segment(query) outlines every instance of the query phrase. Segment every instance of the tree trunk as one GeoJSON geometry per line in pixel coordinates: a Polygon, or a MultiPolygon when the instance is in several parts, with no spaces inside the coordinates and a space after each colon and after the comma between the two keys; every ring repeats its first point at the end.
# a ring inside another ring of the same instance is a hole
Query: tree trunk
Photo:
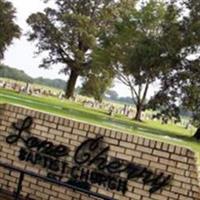
{"type": "Polygon", "coordinates": [[[135,120],[138,121],[142,121],[141,119],[142,111],[144,107],[144,103],[146,98],[149,87],[149,81],[148,79],[144,90],[144,91],[142,99],[140,101],[140,95],[139,93],[139,98],[136,105],[136,111],[135,120]]]}
{"type": "Polygon", "coordinates": [[[78,78],[78,73],[76,71],[72,70],[71,71],[70,76],[68,82],[67,81],[67,86],[65,94],[65,97],[68,99],[74,96],[74,93],[76,82],[78,78]]]}
{"type": "Polygon", "coordinates": [[[134,119],[137,121],[143,121],[141,120],[142,108],[142,104],[138,104],[136,107],[136,114],[134,119]]]}

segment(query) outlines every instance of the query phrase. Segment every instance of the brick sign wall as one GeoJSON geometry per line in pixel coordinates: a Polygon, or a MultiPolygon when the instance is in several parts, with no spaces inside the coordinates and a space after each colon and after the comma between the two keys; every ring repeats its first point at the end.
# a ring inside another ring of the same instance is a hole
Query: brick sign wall
{"type": "MultiPolygon", "coordinates": [[[[97,193],[106,195],[114,199],[125,200],[196,200],[200,199],[200,190],[199,186],[195,155],[191,150],[184,148],[115,131],[47,114],[11,105],[0,105],[0,162],[6,163],[45,176],[50,176],[58,180],[76,182],[80,185],[85,182],[84,186],[90,187],[90,190],[97,193]],[[50,142],[54,151],[47,150],[49,146],[46,141],[50,142]]],[[[62,187],[45,182],[26,176],[23,185],[22,194],[37,200],[84,200],[95,199],[84,194],[62,187]]],[[[0,188],[12,191],[16,189],[16,185],[19,175],[18,173],[0,168],[0,188]]]]}

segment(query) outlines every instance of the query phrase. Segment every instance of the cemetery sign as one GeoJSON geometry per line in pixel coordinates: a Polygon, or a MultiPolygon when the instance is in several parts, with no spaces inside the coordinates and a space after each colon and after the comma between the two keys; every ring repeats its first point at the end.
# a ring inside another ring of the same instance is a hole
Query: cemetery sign
{"type": "Polygon", "coordinates": [[[131,180],[142,181],[143,184],[149,186],[149,192],[154,193],[166,186],[168,186],[173,176],[162,173],[157,174],[146,167],[135,163],[131,163],[117,158],[109,158],[108,154],[110,147],[103,143],[103,137],[98,137],[94,139],[88,139],[79,146],[74,153],[73,160],[71,163],[65,161],[71,150],[67,146],[61,145],[56,145],[49,141],[40,139],[40,138],[31,136],[30,129],[33,123],[33,118],[27,116],[21,123],[13,123],[14,132],[6,138],[6,142],[12,145],[20,141],[23,145],[19,152],[18,158],[22,161],[28,162],[34,165],[39,165],[48,170],[46,176],[60,181],[78,185],[89,190],[92,185],[96,185],[101,186],[109,190],[121,192],[125,194],[127,190],[128,181],[131,180]]]}

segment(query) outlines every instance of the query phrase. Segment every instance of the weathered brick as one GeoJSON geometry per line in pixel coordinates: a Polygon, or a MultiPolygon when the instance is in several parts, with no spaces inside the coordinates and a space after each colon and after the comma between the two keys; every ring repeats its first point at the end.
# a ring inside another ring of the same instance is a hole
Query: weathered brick
{"type": "Polygon", "coordinates": [[[173,172],[172,173],[184,176],[184,173],[185,171],[181,169],[174,167],[169,166],[167,171],[169,172],[173,172]]]}
{"type": "MultiPolygon", "coordinates": [[[[77,129],[73,129],[73,132],[71,133],[75,134],[86,137],[87,133],[86,131],[77,129]]],[[[70,130],[69,132],[71,132],[70,130]]]]}
{"type": "Polygon", "coordinates": [[[120,144],[119,143],[119,141],[118,140],[106,137],[105,137],[103,141],[106,143],[116,145],[120,144]]]}
{"type": "Polygon", "coordinates": [[[188,158],[187,157],[179,156],[180,155],[171,154],[170,158],[173,160],[182,162],[186,163],[188,158]]]}
{"type": "Polygon", "coordinates": [[[40,125],[36,124],[35,129],[40,130],[38,131],[48,132],[48,127],[47,127],[40,125]]]}
{"type": "MultiPolygon", "coordinates": [[[[28,115],[36,117],[31,128],[31,135],[45,140],[51,141],[56,145],[63,144],[69,147],[70,151],[68,156],[60,158],[71,165],[73,164],[74,153],[78,146],[89,138],[95,138],[99,135],[104,136],[103,144],[98,147],[95,151],[95,156],[103,147],[110,146],[109,152],[106,154],[109,163],[111,158],[117,158],[125,163],[132,163],[146,167],[157,174],[162,172],[166,175],[172,175],[172,180],[168,186],[163,188],[150,196],[149,189],[150,185],[144,185],[141,178],[132,179],[128,181],[128,190],[124,195],[114,190],[108,190],[102,185],[92,184],[91,191],[108,195],[117,200],[175,200],[200,200],[200,189],[197,175],[196,159],[193,152],[185,148],[149,139],[112,130],[74,121],[67,119],[14,106],[7,106],[8,111],[1,112],[5,107],[1,105],[0,106],[0,140],[5,142],[5,138],[14,131],[10,124],[24,118],[28,115]]],[[[37,179],[26,176],[23,183],[22,195],[30,194],[33,199],[42,200],[94,200],[94,198],[72,190],[45,182],[43,182],[37,179]]],[[[17,144],[9,145],[4,142],[0,143],[0,158],[1,162],[9,163],[16,167],[34,172],[42,175],[46,175],[46,169],[39,165],[33,165],[29,162],[19,161],[18,158],[20,148],[24,146],[23,142],[18,142],[17,144]]],[[[19,173],[10,173],[7,169],[0,168],[0,188],[5,189],[9,187],[15,188],[19,177],[19,173]]],[[[126,173],[117,174],[117,178],[126,178],[126,173]]],[[[94,155],[91,153],[91,159],[94,155]]],[[[112,175],[107,172],[107,175],[112,175]]]]}
{"type": "Polygon", "coordinates": [[[143,158],[135,158],[133,159],[135,163],[147,166],[149,165],[150,161],[142,159],[143,158]]]}
{"type": "Polygon", "coordinates": [[[136,146],[136,150],[146,153],[152,154],[150,153],[152,153],[152,149],[148,148],[149,147],[140,146],[136,146]]]}
{"type": "Polygon", "coordinates": [[[143,153],[142,156],[142,158],[146,160],[153,161],[157,162],[158,161],[158,157],[156,156],[151,155],[149,154],[143,153]]]}
{"type": "MultiPolygon", "coordinates": [[[[131,149],[135,149],[136,145],[132,143],[120,141],[119,146],[120,146],[131,149]]],[[[116,140],[116,139],[115,138],[115,140],[116,140]]]]}
{"type": "Polygon", "coordinates": [[[45,200],[48,199],[49,195],[45,193],[37,191],[36,194],[38,196],[45,200]]]}
{"type": "Polygon", "coordinates": [[[49,134],[52,134],[56,136],[62,136],[63,135],[63,131],[55,129],[50,128],[52,129],[49,130],[49,134]]]}
{"type": "Polygon", "coordinates": [[[120,153],[124,153],[125,151],[126,150],[122,147],[114,146],[115,145],[110,145],[110,151],[119,152],[120,153]]]}
{"type": "Polygon", "coordinates": [[[190,183],[190,179],[186,177],[178,175],[176,175],[175,174],[174,179],[180,181],[184,183],[190,183]]]}
{"type": "Polygon", "coordinates": [[[157,162],[152,162],[151,160],[150,167],[151,167],[162,170],[166,170],[167,168],[167,166],[159,163],[157,162]]]}
{"type": "Polygon", "coordinates": [[[132,157],[121,153],[117,153],[116,157],[123,160],[130,161],[132,160],[132,157]]]}
{"type": "Polygon", "coordinates": [[[171,155],[167,152],[157,150],[153,150],[153,155],[154,155],[165,158],[169,158],[170,156],[171,155]]]}

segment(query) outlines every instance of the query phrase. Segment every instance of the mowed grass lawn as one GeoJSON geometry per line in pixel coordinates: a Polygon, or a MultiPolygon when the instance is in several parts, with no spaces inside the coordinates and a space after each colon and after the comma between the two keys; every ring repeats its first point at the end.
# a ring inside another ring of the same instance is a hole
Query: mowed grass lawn
{"type": "Polygon", "coordinates": [[[163,125],[158,121],[153,121],[137,122],[120,115],[113,117],[108,116],[107,112],[103,110],[92,109],[83,107],[83,105],[79,103],[75,103],[70,101],[64,100],[60,100],[56,98],[50,97],[42,97],[30,96],[23,94],[19,94],[10,90],[0,89],[0,103],[7,103],[24,106],[26,107],[44,112],[46,112],[72,119],[85,122],[96,125],[113,129],[131,134],[142,136],[147,138],[174,144],[190,148],[196,152],[199,158],[200,144],[192,138],[192,136],[196,130],[194,129],[187,130],[180,126],[170,124],[168,125],[163,125]]]}

